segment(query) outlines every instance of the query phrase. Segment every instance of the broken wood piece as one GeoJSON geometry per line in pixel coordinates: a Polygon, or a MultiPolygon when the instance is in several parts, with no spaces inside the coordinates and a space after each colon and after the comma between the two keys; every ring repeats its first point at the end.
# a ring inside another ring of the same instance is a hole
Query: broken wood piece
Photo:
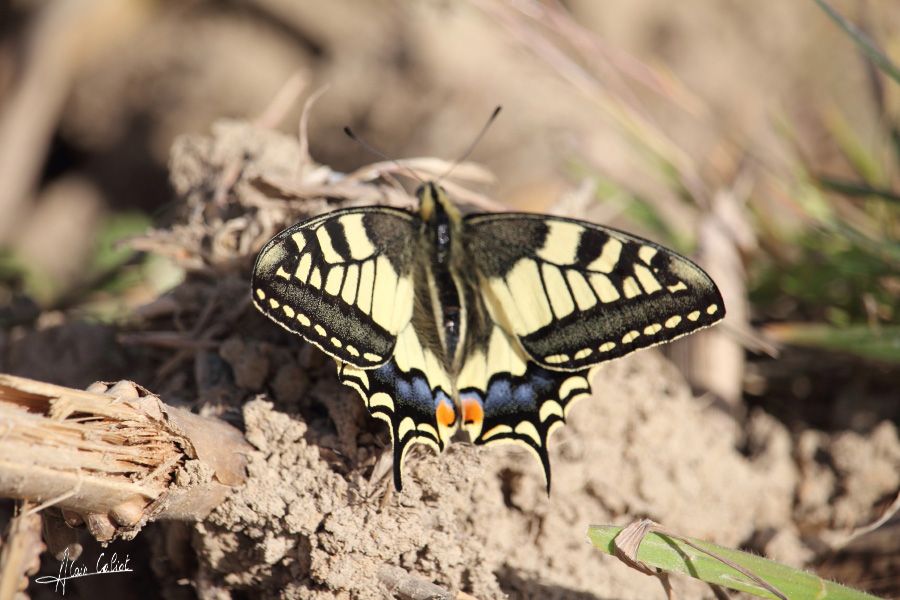
{"type": "Polygon", "coordinates": [[[250,448],[239,431],[218,419],[203,417],[163,403],[159,398],[132,382],[122,381],[115,384],[95,383],[86,391],[0,374],[0,496],[25,500],[37,505],[33,513],[52,505],[64,511],[67,522],[83,521],[98,540],[106,542],[116,538],[132,539],[147,521],[159,519],[195,520],[204,518],[234,488],[245,481],[245,456],[250,448]]]}

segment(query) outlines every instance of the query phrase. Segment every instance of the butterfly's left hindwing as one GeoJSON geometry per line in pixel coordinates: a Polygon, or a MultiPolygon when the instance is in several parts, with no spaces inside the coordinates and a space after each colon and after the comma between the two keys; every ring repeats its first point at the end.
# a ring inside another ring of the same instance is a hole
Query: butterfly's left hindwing
{"type": "Polygon", "coordinates": [[[278,234],[260,251],[254,268],[251,285],[254,304],[264,314],[283,327],[302,336],[338,360],[363,368],[369,368],[385,363],[393,352],[397,334],[410,322],[413,308],[412,269],[418,218],[405,211],[384,207],[369,207],[340,210],[299,223],[278,234]]]}
{"type": "Polygon", "coordinates": [[[416,443],[426,444],[441,453],[458,427],[458,421],[452,397],[452,387],[449,376],[431,349],[423,346],[415,327],[411,324],[400,333],[393,356],[382,367],[366,370],[338,361],[338,375],[341,382],[357,390],[372,415],[387,422],[390,430],[394,456],[393,467],[395,488],[402,490],[402,467],[408,451],[416,443]]]}

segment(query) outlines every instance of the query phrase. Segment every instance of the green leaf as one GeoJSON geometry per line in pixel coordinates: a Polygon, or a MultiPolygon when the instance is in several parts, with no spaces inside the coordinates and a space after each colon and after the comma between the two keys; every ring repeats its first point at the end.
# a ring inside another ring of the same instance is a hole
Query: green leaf
{"type": "MultiPolygon", "coordinates": [[[[709,583],[749,593],[758,597],[776,599],[775,595],[751,581],[743,574],[713,557],[692,547],[683,541],[662,534],[650,533],[643,539],[636,558],[649,566],[671,572],[682,573],[709,583]]],[[[743,567],[779,590],[792,600],[878,600],[875,596],[825,580],[813,574],[784,565],[755,555],[690,538],[684,538],[699,547],[743,567]]],[[[595,548],[614,555],[613,540],[622,528],[611,526],[592,526],[587,532],[595,548]]]]}

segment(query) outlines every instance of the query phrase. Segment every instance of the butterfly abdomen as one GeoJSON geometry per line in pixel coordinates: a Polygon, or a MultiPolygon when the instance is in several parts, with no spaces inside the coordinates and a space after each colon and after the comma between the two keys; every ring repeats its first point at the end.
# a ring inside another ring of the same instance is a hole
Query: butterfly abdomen
{"type": "Polygon", "coordinates": [[[427,281],[429,295],[432,300],[432,313],[439,330],[439,336],[446,367],[450,369],[459,348],[463,331],[464,308],[458,278],[454,276],[455,259],[461,252],[458,246],[462,241],[460,234],[461,222],[459,212],[448,199],[444,190],[434,183],[429,182],[420,187],[417,193],[420,203],[420,214],[422,221],[423,258],[428,264],[423,279],[427,281]]]}

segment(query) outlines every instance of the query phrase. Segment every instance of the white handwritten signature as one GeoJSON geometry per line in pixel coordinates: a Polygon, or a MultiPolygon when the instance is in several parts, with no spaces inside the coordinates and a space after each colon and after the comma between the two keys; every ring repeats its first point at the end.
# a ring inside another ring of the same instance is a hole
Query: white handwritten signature
{"type": "Polygon", "coordinates": [[[127,565],[130,557],[126,554],[123,562],[115,552],[110,556],[108,561],[104,561],[105,553],[101,553],[96,562],[94,571],[89,571],[88,567],[73,560],[69,560],[67,548],[64,553],[58,574],[54,576],[43,576],[35,579],[35,583],[44,584],[55,583],[55,591],[61,591],[62,595],[65,595],[67,580],[97,575],[130,572],[134,571],[127,565]]]}

